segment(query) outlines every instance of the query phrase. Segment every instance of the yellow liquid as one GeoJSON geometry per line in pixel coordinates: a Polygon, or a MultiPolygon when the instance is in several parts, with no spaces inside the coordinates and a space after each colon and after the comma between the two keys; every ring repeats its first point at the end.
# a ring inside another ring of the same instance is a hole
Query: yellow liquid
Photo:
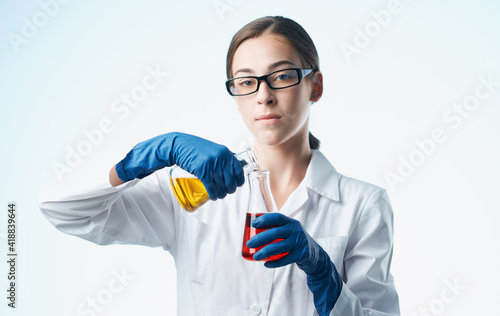
{"type": "Polygon", "coordinates": [[[190,212],[194,211],[202,205],[209,200],[209,196],[200,180],[196,178],[176,178],[174,182],[171,177],[170,181],[173,188],[174,193],[179,203],[186,211],[190,212]]]}

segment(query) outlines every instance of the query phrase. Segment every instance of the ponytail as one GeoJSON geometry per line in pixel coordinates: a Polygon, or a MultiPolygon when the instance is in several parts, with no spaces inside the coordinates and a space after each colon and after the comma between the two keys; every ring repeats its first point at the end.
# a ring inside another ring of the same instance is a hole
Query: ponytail
{"type": "Polygon", "coordinates": [[[310,149],[319,149],[321,144],[320,140],[313,136],[311,132],[309,132],[309,141],[310,149]]]}

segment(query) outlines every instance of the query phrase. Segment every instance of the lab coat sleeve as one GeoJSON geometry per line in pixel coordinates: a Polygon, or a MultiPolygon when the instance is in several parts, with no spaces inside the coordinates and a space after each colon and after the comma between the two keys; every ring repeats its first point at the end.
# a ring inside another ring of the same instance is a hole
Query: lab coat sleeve
{"type": "Polygon", "coordinates": [[[112,187],[105,176],[88,173],[75,181],[68,183],[61,183],[55,180],[45,186],[39,193],[39,207],[44,215],[58,230],[71,235],[77,236],[100,245],[119,244],[134,244],[155,247],[162,247],[170,251],[175,242],[176,206],[173,202],[167,172],[164,168],[141,180],[136,179],[116,187],[112,187]]]}
{"type": "Polygon", "coordinates": [[[393,214],[389,199],[385,190],[378,187],[370,196],[362,208],[357,223],[354,227],[348,243],[344,260],[344,282],[342,291],[330,315],[357,315],[388,316],[400,315],[398,297],[393,278],[390,272],[390,268],[393,251],[393,214]]]}

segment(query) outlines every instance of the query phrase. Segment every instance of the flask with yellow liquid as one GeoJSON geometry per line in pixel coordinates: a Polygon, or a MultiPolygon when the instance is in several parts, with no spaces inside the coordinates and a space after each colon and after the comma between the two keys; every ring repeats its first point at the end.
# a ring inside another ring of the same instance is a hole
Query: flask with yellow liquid
{"type": "MultiPolygon", "coordinates": [[[[202,182],[195,176],[177,166],[170,169],[170,180],[173,191],[178,201],[182,208],[189,212],[193,212],[209,200],[209,196],[202,182]]],[[[259,166],[255,154],[251,148],[248,148],[244,151],[235,155],[244,169],[246,174],[259,169],[259,166]]]]}

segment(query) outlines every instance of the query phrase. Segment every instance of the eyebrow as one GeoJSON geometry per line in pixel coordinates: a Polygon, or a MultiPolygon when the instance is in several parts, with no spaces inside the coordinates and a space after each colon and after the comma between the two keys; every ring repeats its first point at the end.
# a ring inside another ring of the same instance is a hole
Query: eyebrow
{"type": "MultiPolygon", "coordinates": [[[[268,68],[269,71],[274,69],[282,65],[291,65],[296,67],[296,66],[293,62],[286,60],[281,60],[270,65],[268,68]]],[[[254,72],[252,69],[248,68],[241,68],[243,69],[239,69],[232,75],[236,78],[236,74],[240,72],[252,73],[254,72]]]]}

